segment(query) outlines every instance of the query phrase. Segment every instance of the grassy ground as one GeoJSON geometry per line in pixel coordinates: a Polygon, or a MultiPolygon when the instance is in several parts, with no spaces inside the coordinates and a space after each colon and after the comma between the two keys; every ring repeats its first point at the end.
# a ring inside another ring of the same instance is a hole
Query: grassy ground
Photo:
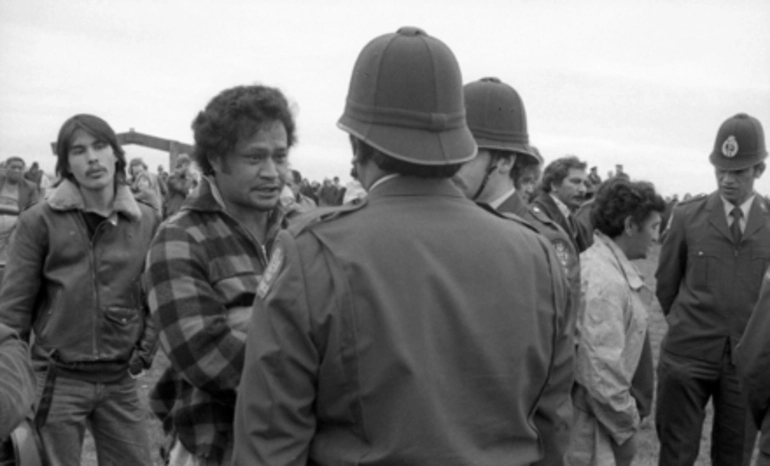
{"type": "MultiPolygon", "coordinates": [[[[655,246],[649,258],[636,263],[644,275],[649,288],[646,298],[650,303],[650,324],[651,340],[655,362],[657,365],[660,344],[667,327],[659,305],[654,297],[655,282],[654,273],[658,259],[659,247],[655,246]]],[[[160,424],[147,409],[147,394],[168,364],[166,357],[159,352],[152,369],[139,382],[140,397],[146,410],[154,461],[160,466],[158,451],[163,439],[160,424]]],[[[648,466],[657,465],[659,444],[654,428],[654,420],[652,416],[645,420],[642,427],[639,452],[634,464],[638,466],[648,466]]],[[[702,434],[700,453],[696,466],[704,466],[710,463],[708,459],[710,444],[711,419],[712,415],[710,405],[702,434]]],[[[92,440],[89,436],[84,446],[83,465],[96,466],[96,457],[92,440]]]]}

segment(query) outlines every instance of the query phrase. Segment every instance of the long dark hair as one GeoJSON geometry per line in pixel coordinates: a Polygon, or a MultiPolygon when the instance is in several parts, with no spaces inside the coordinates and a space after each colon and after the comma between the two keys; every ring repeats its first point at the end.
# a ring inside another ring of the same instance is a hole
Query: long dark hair
{"type": "Polygon", "coordinates": [[[55,169],[57,175],[77,183],[69,168],[69,151],[74,141],[76,131],[80,129],[86,132],[96,139],[109,144],[112,148],[117,160],[115,174],[117,184],[126,184],[126,162],[125,153],[118,141],[116,134],[107,122],[96,116],[88,114],[78,114],[65,121],[59,132],[56,145],[57,163],[55,169]]]}

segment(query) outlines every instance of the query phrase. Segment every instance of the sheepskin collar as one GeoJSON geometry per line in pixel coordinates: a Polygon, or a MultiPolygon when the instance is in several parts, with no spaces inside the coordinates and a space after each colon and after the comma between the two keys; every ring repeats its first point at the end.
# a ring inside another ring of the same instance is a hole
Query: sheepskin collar
{"type": "MultiPolygon", "coordinates": [[[[79,210],[83,211],[85,207],[82,195],[77,185],[69,180],[65,179],[51,192],[46,201],[52,209],[60,211],[75,210],[79,210]]],[[[132,221],[139,221],[142,216],[139,206],[128,186],[120,184],[117,189],[114,201],[114,206],[113,217],[117,213],[121,213],[132,221]]]]}

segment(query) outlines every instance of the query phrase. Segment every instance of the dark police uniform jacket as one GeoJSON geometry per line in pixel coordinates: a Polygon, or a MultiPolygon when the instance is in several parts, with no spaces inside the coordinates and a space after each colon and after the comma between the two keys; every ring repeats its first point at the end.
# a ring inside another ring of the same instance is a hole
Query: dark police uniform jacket
{"type": "Polygon", "coordinates": [[[533,210],[537,213],[543,213],[560,226],[564,231],[568,233],[573,243],[579,254],[589,248],[593,242],[592,231],[585,225],[575,219],[573,214],[573,221],[571,222],[564,216],[549,193],[541,192],[533,201],[533,210]]]}
{"type": "Polygon", "coordinates": [[[547,463],[560,465],[571,420],[570,390],[573,379],[573,338],[566,321],[567,283],[558,260],[546,239],[520,224],[487,212],[465,198],[450,181],[397,177],[371,189],[367,200],[324,217],[323,211],[306,214],[321,219],[304,226],[299,218],[289,230],[280,232],[272,260],[260,284],[247,342],[245,366],[239,388],[235,425],[235,464],[359,464],[483,465],[547,463]]]}
{"type": "Polygon", "coordinates": [[[572,326],[574,326],[580,299],[580,268],[578,256],[576,249],[568,234],[555,222],[543,213],[535,210],[525,204],[518,192],[514,192],[499,205],[496,210],[501,213],[516,215],[531,225],[541,234],[547,238],[552,245],[567,277],[570,286],[571,304],[570,318],[572,326]]]}
{"type": "Polygon", "coordinates": [[[717,192],[681,204],[675,208],[662,248],[656,276],[657,286],[656,294],[670,326],[661,347],[665,351],[683,357],[718,363],[726,350],[734,349],[741,337],[757,300],[763,276],[770,263],[770,207],[763,197],[755,195],[740,244],[735,244],[728,226],[723,201],[717,192]]]}

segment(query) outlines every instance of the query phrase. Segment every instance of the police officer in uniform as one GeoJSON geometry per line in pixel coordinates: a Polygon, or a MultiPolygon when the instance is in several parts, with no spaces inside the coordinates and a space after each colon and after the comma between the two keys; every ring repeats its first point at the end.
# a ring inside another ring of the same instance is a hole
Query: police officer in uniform
{"type": "MultiPolygon", "coordinates": [[[[496,78],[484,78],[464,86],[464,93],[468,124],[478,147],[477,157],[464,165],[453,179],[455,183],[469,199],[485,204],[501,213],[522,219],[531,225],[551,242],[569,280],[573,309],[577,308],[580,295],[580,273],[577,252],[567,233],[546,215],[529,207],[514,187],[513,170],[516,164],[534,165],[542,163],[542,159],[529,143],[526,114],[522,100],[515,89],[496,78]]],[[[576,316],[575,311],[571,311],[570,318],[573,323],[576,316]]]]}
{"type": "Polygon", "coordinates": [[[260,284],[247,343],[245,364],[236,408],[234,464],[254,465],[319,464],[488,465],[533,463],[547,459],[550,440],[542,437],[571,420],[571,405],[563,403],[572,385],[572,336],[564,316],[569,294],[561,266],[548,241],[528,228],[484,210],[465,198],[450,180],[463,163],[475,158],[476,146],[466,123],[460,69],[452,52],[444,43],[416,28],[407,27],[373,39],[360,53],[353,72],[345,111],[337,125],[350,135],[357,175],[368,192],[367,200],[311,214],[279,235],[273,258],[260,284]]]}
{"type": "Polygon", "coordinates": [[[710,158],[715,170],[718,187],[712,194],[695,198],[676,207],[662,248],[657,273],[657,296],[670,326],[662,343],[658,372],[656,427],[661,444],[660,465],[692,465],[697,457],[706,403],[711,399],[714,407],[711,453],[712,464],[730,466],[749,464],[756,432],[748,417],[735,369],[735,349],[757,300],[763,275],[770,262],[770,204],[753,190],[754,183],[763,173],[767,155],[762,127],[758,120],[746,114],[738,114],[726,120],[719,129],[710,158]]]}

